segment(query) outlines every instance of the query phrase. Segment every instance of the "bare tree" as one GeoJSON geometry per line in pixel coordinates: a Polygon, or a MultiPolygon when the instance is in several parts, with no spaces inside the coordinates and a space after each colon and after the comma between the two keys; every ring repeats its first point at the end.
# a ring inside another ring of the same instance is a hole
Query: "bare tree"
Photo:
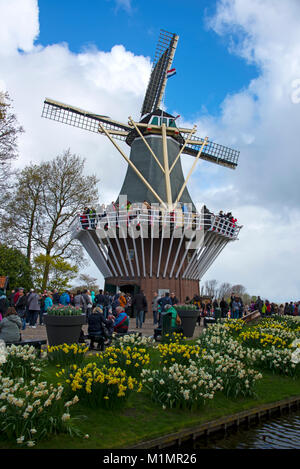
{"type": "Polygon", "coordinates": [[[220,299],[225,298],[230,296],[232,289],[232,288],[231,284],[227,282],[223,282],[220,286],[218,290],[218,299],[220,299]]]}
{"type": "Polygon", "coordinates": [[[236,295],[241,297],[242,296],[246,293],[246,289],[243,285],[237,284],[238,285],[233,285],[231,289],[231,292],[236,295]]]}
{"type": "Polygon", "coordinates": [[[42,217],[41,198],[42,193],[43,179],[40,165],[33,165],[31,164],[23,169],[20,173],[16,172],[16,182],[12,191],[8,193],[3,205],[5,211],[5,215],[2,219],[1,228],[1,237],[2,241],[9,246],[14,246],[26,252],[26,256],[31,262],[32,253],[35,246],[34,239],[37,234],[36,226],[38,219],[42,217]]]}
{"type": "Polygon", "coordinates": [[[11,100],[8,94],[1,92],[0,95],[0,187],[2,191],[8,186],[9,179],[8,179],[11,174],[11,162],[18,157],[17,149],[17,138],[20,133],[24,132],[23,128],[19,125],[16,117],[12,110],[11,100]]]}
{"type": "Polygon", "coordinates": [[[213,298],[215,298],[217,295],[217,284],[218,284],[217,280],[213,279],[214,280],[207,280],[205,283],[205,295],[209,296],[213,298]]]}
{"type": "Polygon", "coordinates": [[[2,231],[6,224],[7,242],[23,249],[29,259],[42,253],[45,257],[42,285],[43,290],[47,285],[51,264],[49,260],[62,259],[71,261],[79,266],[83,264],[83,251],[79,242],[70,238],[69,225],[76,214],[82,211],[85,206],[94,205],[98,200],[97,179],[95,175],[90,176],[84,175],[84,164],[85,160],[67,150],[49,162],[45,162],[38,165],[31,165],[25,168],[17,177],[17,183],[6,206],[6,220],[2,221],[2,231]]]}
{"type": "MultiPolygon", "coordinates": [[[[85,160],[67,150],[63,154],[58,156],[51,161],[43,164],[41,169],[43,174],[42,201],[41,203],[44,214],[43,219],[38,221],[37,226],[37,236],[35,240],[37,244],[43,251],[46,256],[58,257],[76,260],[77,264],[83,259],[83,252],[78,242],[71,239],[69,229],[69,225],[71,221],[78,212],[82,211],[85,206],[95,204],[98,200],[97,179],[95,175],[89,176],[84,175],[84,164],[85,160]]],[[[48,279],[50,265],[46,263],[44,272],[43,283],[45,289],[48,279]]]]}

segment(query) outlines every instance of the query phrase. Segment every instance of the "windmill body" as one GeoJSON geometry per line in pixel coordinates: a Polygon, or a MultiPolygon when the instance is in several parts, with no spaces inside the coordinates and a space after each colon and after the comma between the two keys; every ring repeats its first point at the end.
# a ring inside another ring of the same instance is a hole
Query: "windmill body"
{"type": "Polygon", "coordinates": [[[107,116],[93,113],[49,99],[45,100],[42,116],[54,120],[104,135],[108,138],[128,164],[127,172],[115,205],[88,218],[83,225],[81,216],[75,216],[70,235],[81,242],[105,278],[105,289],[113,291],[119,289],[133,293],[143,289],[150,305],[154,291],[167,290],[176,292],[176,296],[182,301],[199,293],[199,281],[228,242],[236,240],[241,227],[226,218],[216,216],[204,208],[198,212],[187,189],[188,181],[197,163],[201,159],[233,169],[237,166],[239,152],[195,135],[196,127],[188,129],[178,127],[176,118],[160,108],[168,77],[176,72],[171,68],[178,40],[177,34],[161,31],[151,74],[141,112],[141,118],[138,123],[129,116],[128,123],[118,122],[107,116]],[[194,161],[188,175],[184,177],[180,160],[184,154],[193,155],[194,161]],[[130,147],[129,157],[118,144],[118,140],[125,141],[130,147]]]}

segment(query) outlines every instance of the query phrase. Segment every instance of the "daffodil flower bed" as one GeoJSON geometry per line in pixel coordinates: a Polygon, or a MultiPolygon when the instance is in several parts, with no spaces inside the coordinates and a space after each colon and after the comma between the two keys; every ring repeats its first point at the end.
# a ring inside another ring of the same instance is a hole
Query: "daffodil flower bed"
{"type": "Polygon", "coordinates": [[[255,396],[255,386],[257,381],[263,377],[262,374],[253,369],[246,367],[240,359],[234,358],[230,355],[212,351],[210,353],[203,356],[200,362],[201,364],[214,378],[219,380],[222,384],[224,392],[226,396],[237,397],[241,396],[246,397],[251,397],[255,396]]]}
{"type": "Polygon", "coordinates": [[[182,343],[184,342],[186,338],[184,337],[183,333],[179,332],[172,332],[171,334],[167,333],[162,336],[161,343],[182,343]]]}
{"type": "Polygon", "coordinates": [[[47,346],[47,355],[49,362],[55,364],[59,365],[76,364],[80,364],[84,361],[85,354],[88,350],[88,346],[85,344],[80,344],[74,343],[76,344],[65,344],[54,346],[47,346]]]}
{"type": "Polygon", "coordinates": [[[146,349],[154,347],[156,343],[154,339],[150,337],[140,335],[138,333],[134,334],[126,334],[122,337],[118,337],[115,341],[114,345],[117,347],[121,347],[123,348],[127,346],[134,347],[132,346],[138,347],[147,348],[146,349]]]}
{"type": "Polygon", "coordinates": [[[281,339],[278,335],[270,334],[262,331],[256,330],[247,330],[239,334],[239,338],[240,338],[242,342],[249,346],[257,348],[276,347],[274,348],[282,349],[286,348],[288,344],[286,340],[281,339]]]}
{"type": "Polygon", "coordinates": [[[158,345],[158,349],[160,353],[161,364],[168,367],[175,363],[183,365],[188,365],[192,359],[194,360],[201,356],[202,353],[205,353],[201,349],[199,345],[192,345],[171,342],[167,343],[158,345]]]}
{"type": "Polygon", "coordinates": [[[149,366],[150,362],[150,356],[146,348],[138,346],[130,346],[129,345],[122,347],[109,347],[105,352],[101,354],[97,354],[97,360],[99,360],[99,366],[114,367],[118,367],[126,371],[128,376],[138,377],[143,369],[149,366]]]}
{"type": "Polygon", "coordinates": [[[239,327],[233,325],[241,320],[232,320],[232,327],[228,321],[211,326],[211,327],[205,330],[197,342],[209,354],[216,352],[229,356],[242,362],[245,366],[260,370],[267,370],[277,374],[292,376],[296,376],[300,375],[300,352],[297,353],[298,343],[296,338],[291,344],[291,339],[299,336],[297,321],[290,318],[285,319],[279,316],[264,319],[257,326],[244,326],[241,333],[239,327]],[[268,333],[272,329],[272,334],[268,333]],[[296,343],[295,347],[291,346],[296,343]]]}
{"type": "Polygon", "coordinates": [[[194,408],[198,408],[203,405],[205,401],[213,399],[215,392],[222,389],[222,384],[219,378],[215,378],[204,369],[200,368],[192,362],[188,366],[182,365],[176,363],[168,368],[164,367],[156,370],[145,370],[142,372],[143,384],[146,389],[150,390],[153,401],[158,403],[164,408],[185,408],[190,410],[194,408]]]}
{"type": "Polygon", "coordinates": [[[78,401],[78,397],[74,396],[72,400],[65,403],[63,397],[63,386],[55,386],[46,382],[38,382],[32,379],[27,385],[23,378],[13,378],[5,377],[1,371],[0,376],[0,431],[3,437],[10,439],[14,439],[18,444],[30,447],[34,446],[38,441],[45,438],[51,434],[65,432],[78,435],[80,434],[77,429],[72,426],[69,408],[78,401]]]}
{"type": "Polygon", "coordinates": [[[1,367],[1,371],[3,375],[9,377],[13,378],[20,377],[24,378],[25,380],[32,379],[42,372],[42,370],[45,366],[45,362],[43,359],[45,355],[43,353],[41,359],[37,358],[37,354],[36,349],[32,346],[26,345],[22,346],[12,345],[6,348],[5,354],[5,358],[1,367]]]}
{"type": "Polygon", "coordinates": [[[125,370],[118,367],[112,367],[108,368],[105,366],[98,367],[97,362],[90,362],[84,367],[79,367],[75,364],[67,371],[63,369],[56,374],[60,379],[64,379],[67,394],[76,394],[84,404],[94,408],[99,406],[110,409],[119,407],[124,405],[124,402],[128,399],[130,392],[140,392],[142,389],[142,383],[135,378],[127,375],[125,370]]]}

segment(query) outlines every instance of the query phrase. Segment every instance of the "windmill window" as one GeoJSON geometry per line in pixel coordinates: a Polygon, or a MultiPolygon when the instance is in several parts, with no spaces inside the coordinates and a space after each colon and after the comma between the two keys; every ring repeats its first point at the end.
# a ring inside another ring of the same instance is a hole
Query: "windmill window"
{"type": "Polygon", "coordinates": [[[175,119],[173,118],[162,118],[158,116],[152,116],[151,120],[150,120],[149,124],[156,125],[161,125],[162,123],[166,124],[167,127],[176,127],[175,119]]]}
{"type": "Polygon", "coordinates": [[[150,122],[152,125],[159,125],[159,121],[157,116],[153,116],[150,122]]]}

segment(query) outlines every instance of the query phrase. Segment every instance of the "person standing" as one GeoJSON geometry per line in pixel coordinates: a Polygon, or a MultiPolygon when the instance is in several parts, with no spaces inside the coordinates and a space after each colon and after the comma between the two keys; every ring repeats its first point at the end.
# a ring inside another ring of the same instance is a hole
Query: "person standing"
{"type": "Polygon", "coordinates": [[[259,297],[261,296],[258,296],[255,304],[256,309],[262,314],[262,308],[264,303],[263,302],[261,298],[259,297]]]}
{"type": "Polygon", "coordinates": [[[153,319],[153,323],[155,326],[158,322],[158,304],[159,296],[157,292],[154,292],[154,296],[152,300],[152,307],[153,319]]]}
{"type": "Polygon", "coordinates": [[[144,320],[144,314],[147,310],[147,303],[146,298],[142,290],[140,293],[138,293],[134,296],[132,304],[136,311],[136,328],[142,328],[142,327],[144,320]]]}
{"type": "Polygon", "coordinates": [[[9,306],[15,306],[14,303],[14,297],[15,293],[16,293],[14,289],[12,290],[11,291],[11,292],[8,298],[9,304],[9,306]]]}
{"type": "Polygon", "coordinates": [[[239,301],[237,297],[233,297],[235,298],[232,301],[232,305],[233,317],[234,319],[238,319],[239,317],[240,306],[241,306],[239,301]]]}
{"type": "Polygon", "coordinates": [[[18,315],[21,319],[22,323],[22,330],[25,330],[26,328],[26,312],[27,296],[25,295],[23,290],[20,290],[20,292],[15,308],[18,315]]]}
{"type": "Polygon", "coordinates": [[[170,296],[172,304],[172,306],[176,306],[179,302],[178,298],[175,296],[175,292],[172,292],[170,296]]]}
{"type": "Polygon", "coordinates": [[[92,300],[88,290],[86,288],[83,292],[82,296],[84,301],[84,311],[86,315],[86,317],[87,319],[92,310],[92,300]]]}
{"type": "MultiPolygon", "coordinates": [[[[46,315],[48,311],[53,305],[53,300],[50,292],[46,292],[44,303],[44,312],[46,315]]],[[[43,324],[43,318],[42,316],[42,320],[41,324],[43,324]]]]}
{"type": "Polygon", "coordinates": [[[9,306],[9,302],[4,292],[4,290],[0,289],[0,312],[3,318],[9,306]]]}
{"type": "Polygon", "coordinates": [[[165,313],[165,307],[168,303],[169,304],[172,306],[172,301],[169,295],[169,292],[166,292],[164,297],[162,297],[158,300],[158,304],[160,305],[162,314],[164,311],[165,313]]]}
{"type": "Polygon", "coordinates": [[[36,323],[38,315],[40,312],[40,302],[39,295],[33,290],[35,289],[31,289],[29,296],[28,294],[27,304],[29,312],[29,327],[34,328],[36,328],[36,323]]]}
{"type": "Polygon", "coordinates": [[[75,308],[84,310],[84,301],[80,290],[77,290],[77,292],[75,296],[74,297],[74,304],[75,308]]]}
{"type": "Polygon", "coordinates": [[[64,291],[66,292],[63,292],[59,299],[59,303],[62,305],[66,306],[70,304],[70,296],[68,291],[64,291]]]}
{"type": "Polygon", "coordinates": [[[229,309],[229,305],[228,304],[225,300],[224,297],[223,297],[220,303],[221,313],[222,318],[227,318],[228,313],[229,309]]]}
{"type": "Polygon", "coordinates": [[[39,325],[42,325],[43,323],[43,315],[45,312],[45,300],[47,295],[47,291],[45,289],[44,291],[40,298],[40,306],[39,321],[39,325]]]}
{"type": "Polygon", "coordinates": [[[53,304],[55,305],[59,304],[60,298],[60,296],[57,289],[54,289],[52,295],[53,304]]]}

